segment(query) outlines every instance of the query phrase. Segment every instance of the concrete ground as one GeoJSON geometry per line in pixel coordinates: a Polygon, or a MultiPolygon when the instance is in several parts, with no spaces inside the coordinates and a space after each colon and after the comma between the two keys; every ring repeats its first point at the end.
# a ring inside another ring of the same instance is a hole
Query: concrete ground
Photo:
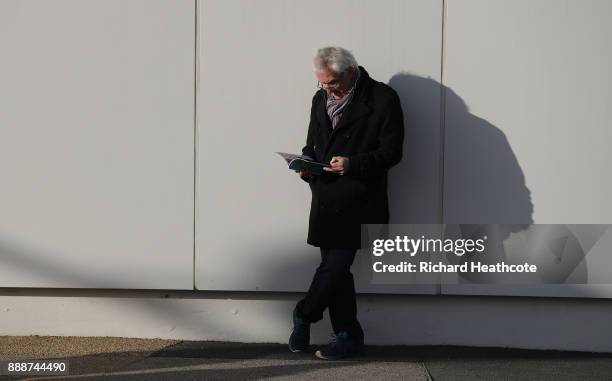
{"type": "MultiPolygon", "coordinates": [[[[68,359],[70,376],[53,377],[62,380],[173,380],[294,379],[317,379],[436,380],[559,380],[612,380],[612,354],[482,348],[427,346],[367,346],[365,354],[349,360],[337,361],[322,361],[313,356],[315,348],[307,353],[291,353],[284,344],[254,344],[221,342],[136,339],[103,337],[50,337],[32,336],[22,337],[0,336],[0,360],[47,359],[68,359]]],[[[0,380],[33,379],[51,379],[47,376],[0,376],[0,380]]]]}

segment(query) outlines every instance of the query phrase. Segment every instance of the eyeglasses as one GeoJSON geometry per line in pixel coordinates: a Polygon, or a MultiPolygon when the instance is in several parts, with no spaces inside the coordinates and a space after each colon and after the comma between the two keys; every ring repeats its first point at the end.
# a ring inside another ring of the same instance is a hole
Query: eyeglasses
{"type": "Polygon", "coordinates": [[[341,84],[340,81],[333,81],[329,83],[325,83],[317,82],[317,88],[320,89],[332,89],[334,90],[339,88],[341,84]]]}
{"type": "Polygon", "coordinates": [[[333,80],[327,83],[322,83],[318,81],[317,82],[317,88],[320,89],[326,89],[335,90],[339,88],[341,86],[342,82],[342,75],[341,77],[333,80]]]}

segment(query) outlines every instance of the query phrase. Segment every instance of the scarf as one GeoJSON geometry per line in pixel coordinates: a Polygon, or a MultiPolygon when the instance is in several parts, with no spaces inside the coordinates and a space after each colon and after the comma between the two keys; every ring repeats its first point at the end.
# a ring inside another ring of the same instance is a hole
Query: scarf
{"type": "Polygon", "coordinates": [[[360,76],[360,70],[358,69],[357,73],[357,77],[352,87],[348,93],[342,98],[336,98],[331,95],[327,97],[326,104],[327,113],[332,123],[332,129],[334,129],[338,123],[346,106],[349,104],[353,97],[357,81],[360,76]]]}

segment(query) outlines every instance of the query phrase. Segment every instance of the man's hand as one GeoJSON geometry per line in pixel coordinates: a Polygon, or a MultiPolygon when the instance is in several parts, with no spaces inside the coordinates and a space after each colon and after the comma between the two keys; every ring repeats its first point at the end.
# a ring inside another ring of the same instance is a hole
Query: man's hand
{"type": "Polygon", "coordinates": [[[349,165],[349,161],[348,157],[337,156],[333,156],[330,162],[330,167],[324,167],[323,169],[328,172],[337,173],[335,174],[343,175],[347,172],[349,165]]]}

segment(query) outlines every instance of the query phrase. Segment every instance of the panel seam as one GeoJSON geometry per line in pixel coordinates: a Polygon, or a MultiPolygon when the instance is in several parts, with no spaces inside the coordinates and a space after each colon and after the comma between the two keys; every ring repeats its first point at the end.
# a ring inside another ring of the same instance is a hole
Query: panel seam
{"type": "MultiPolygon", "coordinates": [[[[446,31],[447,5],[447,0],[442,0],[441,29],[441,40],[440,63],[440,124],[439,128],[440,134],[440,147],[439,182],[440,186],[439,193],[439,223],[444,225],[444,190],[445,186],[444,182],[445,176],[445,144],[446,96],[445,69],[446,31]]],[[[442,294],[442,286],[441,281],[437,283],[437,291],[438,296],[442,294]]]]}
{"type": "Polygon", "coordinates": [[[199,44],[198,33],[198,4],[199,0],[194,0],[194,69],[194,78],[193,113],[194,117],[193,134],[194,141],[193,150],[193,182],[193,239],[192,276],[193,290],[197,290],[196,285],[196,264],[198,220],[197,216],[198,216],[198,177],[197,173],[198,153],[198,112],[197,108],[198,102],[199,76],[199,44]]]}

